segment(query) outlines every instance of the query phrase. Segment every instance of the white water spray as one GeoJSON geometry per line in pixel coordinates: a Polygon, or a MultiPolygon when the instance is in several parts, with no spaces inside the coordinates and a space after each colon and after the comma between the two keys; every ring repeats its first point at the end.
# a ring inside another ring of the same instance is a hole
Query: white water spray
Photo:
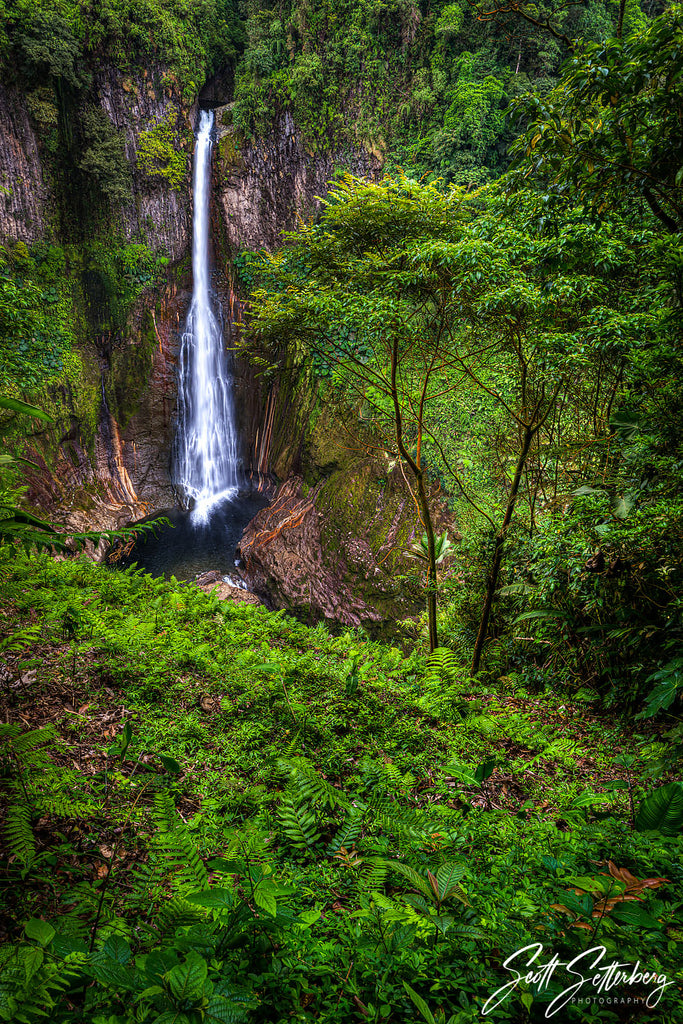
{"type": "Polygon", "coordinates": [[[193,500],[192,521],[206,524],[215,505],[236,496],[238,489],[238,450],[232,394],[232,380],[229,374],[221,327],[212,307],[209,262],[209,212],[213,111],[201,111],[194,158],[193,189],[193,295],[181,344],[179,374],[178,418],[176,442],[175,483],[187,501],[193,500]]]}

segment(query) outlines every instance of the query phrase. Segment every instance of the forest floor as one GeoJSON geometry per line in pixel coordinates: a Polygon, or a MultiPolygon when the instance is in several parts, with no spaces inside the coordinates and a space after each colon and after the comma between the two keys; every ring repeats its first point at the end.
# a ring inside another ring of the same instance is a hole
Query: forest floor
{"type": "MultiPolygon", "coordinates": [[[[231,605],[188,585],[108,570],[87,561],[21,557],[0,564],[4,602],[0,611],[4,802],[7,820],[0,877],[0,938],[20,951],[43,947],[57,963],[79,956],[79,988],[52,989],[55,1020],[148,1020],[202,1021],[202,999],[225,1000],[214,1019],[255,1021],[476,1020],[491,994],[513,977],[503,961],[526,945],[543,943],[538,965],[557,953],[564,963],[593,946],[605,946],[604,962],[646,963],[664,985],[625,982],[600,1003],[566,1002],[554,1020],[683,1020],[680,944],[683,937],[681,837],[634,828],[642,799],[670,778],[662,730],[601,711],[589,692],[528,691],[514,673],[484,685],[459,668],[453,654],[443,648],[430,659],[369,641],[359,630],[338,636],[251,605],[231,605]],[[207,967],[198,988],[181,997],[168,979],[194,956],[207,967]],[[166,955],[165,970],[144,974],[152,954],[166,955]],[[50,921],[52,935],[35,933],[35,920],[50,921]],[[126,1016],[130,993],[136,993],[138,1017],[126,1016]],[[210,979],[228,975],[230,991],[210,979]]],[[[550,981],[515,985],[489,1017],[493,1020],[541,1020],[572,980],[557,970],[550,981]]],[[[32,991],[8,994],[30,1017],[32,991]]]]}

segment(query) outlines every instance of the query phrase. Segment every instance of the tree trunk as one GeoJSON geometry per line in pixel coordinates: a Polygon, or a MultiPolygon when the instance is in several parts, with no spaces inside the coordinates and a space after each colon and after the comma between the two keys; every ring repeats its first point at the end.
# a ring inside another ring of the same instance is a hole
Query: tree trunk
{"type": "Polygon", "coordinates": [[[487,582],[486,594],[479,628],[474,650],[470,673],[473,677],[478,671],[487,634],[494,597],[503,560],[503,547],[507,530],[512,519],[524,468],[535,430],[531,427],[527,426],[524,433],[523,440],[509,497],[502,526],[496,538],[491,568],[487,582]]]}
{"type": "Polygon", "coordinates": [[[430,654],[438,647],[437,618],[437,586],[435,537],[422,470],[416,477],[418,498],[427,537],[428,553],[427,593],[426,598],[428,619],[430,654]]]}
{"type": "Polygon", "coordinates": [[[396,439],[398,451],[409,467],[415,479],[417,490],[417,500],[427,538],[428,548],[427,605],[430,653],[438,646],[435,537],[424,479],[424,474],[420,464],[420,444],[422,433],[422,420],[418,426],[418,450],[417,459],[413,458],[405,444],[403,434],[403,422],[397,380],[398,358],[398,336],[395,336],[392,344],[391,365],[391,384],[390,393],[394,407],[396,439]]]}

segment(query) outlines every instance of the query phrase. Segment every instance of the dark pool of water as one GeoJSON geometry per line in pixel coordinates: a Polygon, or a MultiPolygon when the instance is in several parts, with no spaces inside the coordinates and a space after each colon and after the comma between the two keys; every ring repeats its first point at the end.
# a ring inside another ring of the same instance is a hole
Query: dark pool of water
{"type": "Polygon", "coordinates": [[[263,494],[250,490],[222,503],[213,509],[206,523],[193,521],[192,513],[178,508],[163,510],[141,521],[149,522],[165,516],[173,525],[158,528],[155,534],[145,533],[127,556],[112,564],[125,568],[133,564],[155,576],[174,577],[180,580],[193,580],[199,573],[209,570],[219,570],[223,575],[235,570],[235,551],[246,525],[257,512],[268,504],[268,498],[263,494]]]}

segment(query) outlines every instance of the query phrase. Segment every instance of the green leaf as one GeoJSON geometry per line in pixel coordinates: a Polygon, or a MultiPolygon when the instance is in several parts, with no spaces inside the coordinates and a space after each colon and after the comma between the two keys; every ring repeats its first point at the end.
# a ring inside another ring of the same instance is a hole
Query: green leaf
{"type": "Polygon", "coordinates": [[[631,902],[626,905],[619,906],[612,911],[612,916],[621,923],[638,927],[646,928],[650,929],[663,930],[662,924],[650,915],[644,907],[635,902],[631,902]]]}
{"type": "Polygon", "coordinates": [[[589,807],[595,804],[608,802],[609,798],[607,794],[603,793],[594,793],[590,791],[579,795],[572,800],[569,806],[577,809],[589,807]]]}
{"type": "Polygon", "coordinates": [[[42,965],[44,958],[43,950],[38,947],[25,947],[22,952],[22,959],[26,981],[29,982],[42,965]]]}
{"type": "Polygon", "coordinates": [[[310,910],[301,912],[297,918],[297,923],[303,928],[309,927],[322,916],[319,908],[315,908],[310,910]]]}
{"type": "Polygon", "coordinates": [[[179,774],[181,771],[181,766],[178,761],[171,757],[170,756],[158,754],[158,756],[165,770],[173,774],[179,774]]]}
{"type": "Polygon", "coordinates": [[[403,985],[408,995],[423,1017],[429,1024],[436,1024],[434,1016],[423,998],[410,987],[404,980],[403,985]]]}
{"type": "Polygon", "coordinates": [[[234,903],[232,890],[223,888],[211,888],[210,890],[191,894],[185,897],[188,903],[210,909],[231,909],[234,903]]]}
{"type": "Polygon", "coordinates": [[[263,910],[270,915],[275,916],[277,912],[277,904],[275,898],[271,892],[267,891],[260,887],[257,887],[254,892],[254,902],[263,910]]]}
{"type": "Polygon", "coordinates": [[[176,966],[167,974],[167,980],[172,994],[177,1000],[194,999],[199,998],[203,993],[204,986],[208,973],[208,967],[206,961],[196,953],[190,953],[184,963],[176,966]]]}
{"type": "Polygon", "coordinates": [[[38,418],[48,423],[54,423],[53,418],[42,410],[36,407],[16,399],[7,397],[0,397],[0,408],[3,408],[38,418]]]}
{"type": "Polygon", "coordinates": [[[87,973],[92,977],[111,988],[118,990],[130,990],[134,988],[133,973],[125,968],[122,964],[104,957],[100,959],[93,959],[86,967],[87,973]]]}
{"type": "Polygon", "coordinates": [[[244,1009],[235,1005],[235,1003],[223,996],[218,995],[214,995],[209,1001],[205,1012],[204,1021],[211,1022],[220,1022],[220,1024],[243,1024],[245,1017],[244,1009]]]}
{"type": "Polygon", "coordinates": [[[440,898],[443,901],[458,888],[458,884],[465,873],[465,869],[464,865],[451,862],[439,866],[436,875],[440,898]]]}
{"type": "Polygon", "coordinates": [[[597,488],[587,485],[583,485],[572,492],[576,496],[585,496],[596,493],[604,493],[604,488],[597,488]]]}
{"type": "Polygon", "coordinates": [[[242,860],[232,859],[228,859],[220,857],[216,857],[207,862],[210,870],[215,871],[221,871],[230,874],[241,875],[246,872],[246,863],[242,860]]]}
{"type": "Polygon", "coordinates": [[[552,609],[539,609],[523,613],[516,617],[513,624],[517,624],[525,621],[534,620],[568,620],[568,614],[552,609]]]}
{"type": "Polygon", "coordinates": [[[474,773],[463,767],[460,764],[457,763],[445,765],[443,771],[450,777],[456,778],[468,785],[477,785],[480,783],[476,778],[474,773]]]}
{"type": "Polygon", "coordinates": [[[475,778],[477,782],[482,782],[487,780],[491,775],[496,765],[496,758],[490,758],[478,765],[475,771],[475,778]]]}
{"type": "Polygon", "coordinates": [[[672,782],[657,789],[642,801],[635,818],[635,827],[639,831],[657,830],[666,835],[677,835],[683,828],[683,784],[679,782],[672,782]]]}
{"type": "Polygon", "coordinates": [[[121,964],[125,964],[130,960],[131,952],[129,944],[123,937],[116,935],[111,935],[104,943],[102,947],[102,952],[111,959],[116,961],[121,964]]]}
{"type": "Polygon", "coordinates": [[[55,929],[47,922],[40,919],[33,918],[26,923],[25,928],[25,933],[27,937],[36,941],[45,946],[51,942],[56,933],[55,929]]]}
{"type": "Polygon", "coordinates": [[[391,868],[399,873],[428,898],[433,903],[435,895],[427,880],[423,877],[409,865],[401,861],[389,860],[384,862],[391,868]]]}

